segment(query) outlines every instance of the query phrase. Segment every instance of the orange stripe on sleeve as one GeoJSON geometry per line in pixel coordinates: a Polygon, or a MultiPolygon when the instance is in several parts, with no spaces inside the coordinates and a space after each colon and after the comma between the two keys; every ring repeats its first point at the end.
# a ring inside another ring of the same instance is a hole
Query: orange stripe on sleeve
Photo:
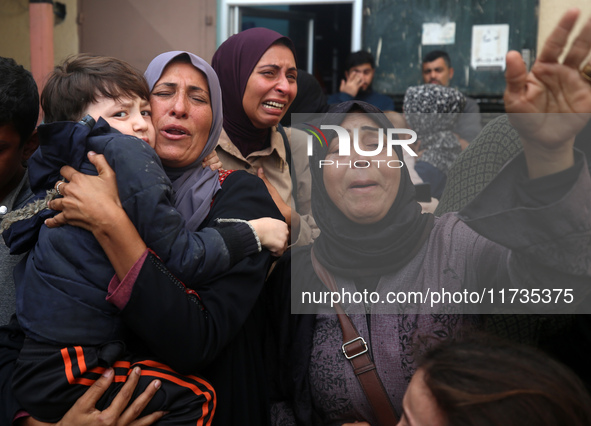
{"type": "MultiPolygon", "coordinates": [[[[61,352],[65,367],[65,373],[69,384],[78,384],[87,386],[91,386],[97,380],[80,377],[75,377],[73,370],[72,360],[68,351],[68,348],[62,348],[61,352]]],[[[87,368],[82,347],[76,346],[74,348],[76,352],[76,358],[80,371],[80,375],[87,373],[87,368]]],[[[96,367],[89,371],[90,373],[101,374],[107,369],[101,367],[96,367]]]]}
{"type": "Polygon", "coordinates": [[[107,368],[98,366],[93,368],[88,371],[89,373],[93,373],[101,375],[105,372],[106,369],[107,368]]]}
{"type": "Polygon", "coordinates": [[[68,348],[62,348],[61,351],[62,357],[64,361],[65,367],[65,372],[67,379],[70,384],[73,384],[75,379],[74,378],[70,356],[68,352],[68,348]]]}
{"type": "MultiPolygon", "coordinates": [[[[157,371],[151,370],[142,370],[140,375],[150,377],[157,377],[168,381],[189,389],[196,395],[204,395],[206,399],[202,405],[202,415],[197,424],[197,426],[202,426],[204,418],[209,414],[209,403],[212,402],[213,406],[211,413],[210,420],[213,418],[217,404],[217,399],[216,394],[212,386],[202,379],[196,380],[200,383],[207,383],[207,388],[211,393],[201,391],[195,384],[186,381],[178,377],[157,371]]],[[[171,371],[176,374],[173,369],[167,368],[171,371]]],[[[211,420],[206,423],[211,425],[211,420]]],[[[194,376],[186,376],[190,378],[194,376]]]]}
{"type": "Polygon", "coordinates": [[[131,365],[132,364],[128,361],[117,361],[113,363],[113,368],[125,368],[130,369],[131,365]]]}
{"type": "MultiPolygon", "coordinates": [[[[212,393],[213,397],[213,407],[210,419],[207,423],[207,425],[210,425],[216,410],[217,406],[217,397],[214,389],[211,384],[207,381],[197,376],[191,375],[183,376],[189,378],[203,385],[212,393]]],[[[179,376],[182,376],[170,367],[168,365],[164,364],[151,360],[144,360],[135,364],[145,365],[149,367],[158,368],[172,373],[179,376]]],[[[205,417],[208,411],[208,402],[210,399],[206,394],[206,401],[202,410],[203,414],[197,425],[200,426],[203,424],[203,417],[205,417]]],[[[184,382],[191,386],[187,386],[194,391],[192,385],[190,383],[184,382]]],[[[168,378],[168,380],[178,383],[177,381],[168,378]]],[[[142,370],[142,375],[144,375],[144,370],[142,370]]],[[[199,391],[200,395],[203,392],[199,391]]]]}
{"type": "MultiPolygon", "coordinates": [[[[133,367],[137,365],[155,368],[164,371],[158,371],[150,369],[141,369],[142,376],[159,378],[190,390],[197,396],[202,395],[206,398],[202,406],[202,415],[198,421],[196,426],[210,426],[217,407],[217,397],[213,386],[207,381],[197,376],[191,375],[181,375],[165,364],[150,360],[147,360],[134,363],[133,367]],[[203,391],[194,383],[188,380],[191,380],[204,386],[209,391],[203,391]],[[209,411],[209,404],[212,404],[211,414],[209,411]],[[206,423],[204,422],[209,413],[209,417],[206,423]]],[[[67,380],[70,384],[76,384],[90,386],[95,383],[95,379],[74,376],[73,365],[68,348],[62,348],[61,353],[64,363],[64,367],[67,380]]],[[[114,378],[114,382],[121,383],[126,381],[132,369],[131,363],[127,361],[118,361],[113,364],[113,367],[127,370],[126,374],[116,374],[114,378]]],[[[76,359],[81,375],[87,373],[87,367],[82,347],[75,345],[76,359]]],[[[98,366],[88,371],[89,373],[102,374],[106,369],[98,366]]]]}
{"type": "Polygon", "coordinates": [[[76,352],[79,368],[80,372],[80,376],[87,372],[87,367],[85,361],[84,354],[81,346],[75,346],[74,348],[76,352]]]}
{"type": "Polygon", "coordinates": [[[181,375],[173,369],[167,365],[151,360],[145,360],[136,363],[136,364],[145,365],[150,367],[157,368],[168,371],[177,375],[186,377],[191,379],[202,384],[210,390],[211,392],[215,394],[215,390],[209,382],[197,376],[191,375],[181,375]]]}

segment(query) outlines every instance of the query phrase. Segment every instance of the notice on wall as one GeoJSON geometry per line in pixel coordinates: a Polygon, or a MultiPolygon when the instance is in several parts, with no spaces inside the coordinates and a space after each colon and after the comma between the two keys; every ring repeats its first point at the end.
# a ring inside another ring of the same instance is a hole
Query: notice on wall
{"type": "Polygon", "coordinates": [[[509,24],[498,24],[496,25],[473,25],[472,30],[471,65],[473,69],[482,70],[505,70],[505,57],[508,51],[509,41],[509,24]]]}
{"type": "Polygon", "coordinates": [[[438,23],[423,23],[422,28],[422,45],[449,45],[455,43],[455,34],[456,26],[455,22],[449,22],[444,24],[438,23]]]}

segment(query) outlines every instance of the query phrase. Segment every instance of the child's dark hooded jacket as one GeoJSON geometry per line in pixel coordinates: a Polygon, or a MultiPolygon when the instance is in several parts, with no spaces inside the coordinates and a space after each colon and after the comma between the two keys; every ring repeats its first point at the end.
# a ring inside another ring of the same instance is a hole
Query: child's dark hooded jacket
{"type": "MultiPolygon", "coordinates": [[[[83,173],[96,175],[97,171],[85,155],[91,150],[103,155],[116,173],[120,199],[124,209],[148,247],[155,252],[178,278],[189,286],[194,287],[227,270],[241,258],[258,251],[256,240],[247,223],[218,228],[207,228],[197,233],[185,229],[185,221],[175,209],[172,186],[154,150],[146,143],[132,136],[122,135],[100,118],[97,124],[88,116],[80,122],[58,122],[39,126],[41,146],[31,159],[29,167],[31,187],[37,198],[42,198],[60,177],[60,168],[68,164],[83,173]]],[[[108,285],[114,274],[114,269],[99,244],[91,233],[81,228],[67,225],[51,229],[43,225],[43,221],[57,212],[45,210],[31,218],[14,223],[3,235],[12,252],[23,252],[31,250],[26,261],[15,268],[15,281],[17,285],[17,314],[21,325],[29,337],[41,342],[56,344],[94,345],[123,338],[122,327],[117,308],[105,300],[108,285]]]]}

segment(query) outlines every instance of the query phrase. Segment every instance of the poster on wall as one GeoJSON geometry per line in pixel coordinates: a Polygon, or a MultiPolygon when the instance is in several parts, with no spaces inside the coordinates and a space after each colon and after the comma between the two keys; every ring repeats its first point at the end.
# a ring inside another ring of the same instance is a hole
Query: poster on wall
{"type": "Polygon", "coordinates": [[[423,23],[422,28],[422,45],[449,45],[455,43],[455,34],[456,26],[455,22],[449,22],[444,24],[436,23],[423,23]]]}
{"type": "Polygon", "coordinates": [[[473,25],[472,30],[471,61],[471,68],[478,70],[497,70],[504,71],[505,67],[505,57],[508,51],[509,41],[509,24],[496,24],[494,25],[473,25]]]}

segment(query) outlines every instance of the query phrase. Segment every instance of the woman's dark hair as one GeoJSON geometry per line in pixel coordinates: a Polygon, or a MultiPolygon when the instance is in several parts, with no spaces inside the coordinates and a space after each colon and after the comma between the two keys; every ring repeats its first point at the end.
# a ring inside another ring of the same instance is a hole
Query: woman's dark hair
{"type": "Polygon", "coordinates": [[[79,121],[88,105],[96,101],[97,97],[102,96],[112,99],[127,97],[138,96],[143,99],[149,100],[149,90],[145,79],[140,72],[127,63],[115,58],[84,53],[68,57],[61,65],[55,67],[44,88],[41,97],[41,104],[44,114],[44,122],[49,123],[57,121],[79,121]]]}
{"type": "Polygon", "coordinates": [[[499,340],[490,336],[475,336],[467,340],[446,342],[427,352],[420,367],[424,372],[424,380],[445,416],[448,424],[453,426],[532,425],[540,426],[589,425],[591,420],[591,398],[581,380],[569,369],[539,350],[511,342],[499,340]]]}

